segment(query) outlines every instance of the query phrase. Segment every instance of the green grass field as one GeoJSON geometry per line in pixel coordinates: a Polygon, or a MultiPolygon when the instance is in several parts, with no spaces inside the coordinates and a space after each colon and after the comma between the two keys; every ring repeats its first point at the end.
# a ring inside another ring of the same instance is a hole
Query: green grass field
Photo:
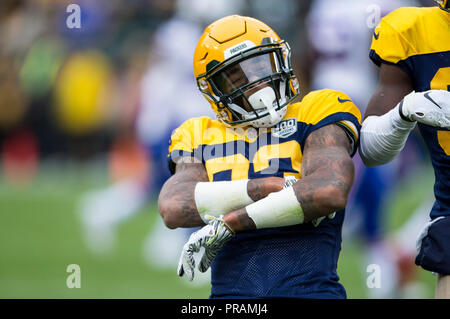
{"type": "MultiPolygon", "coordinates": [[[[150,267],[145,261],[142,255],[142,244],[158,215],[155,203],[149,205],[138,214],[121,224],[118,235],[118,243],[111,255],[102,257],[91,255],[83,241],[80,221],[76,213],[76,209],[80,196],[88,190],[99,188],[108,184],[106,167],[102,164],[82,165],[63,165],[59,163],[46,163],[31,186],[24,188],[11,187],[0,176],[0,298],[208,298],[210,288],[208,284],[199,287],[190,285],[186,280],[177,278],[175,269],[159,270],[150,267]],[[81,269],[81,289],[69,289],[66,285],[67,274],[66,267],[70,264],[78,264],[81,269]]],[[[427,168],[412,179],[403,181],[389,202],[389,226],[391,230],[398,228],[407,219],[409,212],[419,204],[433,183],[432,175],[427,168]]],[[[341,281],[346,288],[349,298],[367,298],[362,254],[363,246],[358,240],[344,241],[338,269],[341,281]]],[[[433,297],[434,276],[419,269],[419,277],[424,287],[424,297],[429,298],[433,297]]]]}

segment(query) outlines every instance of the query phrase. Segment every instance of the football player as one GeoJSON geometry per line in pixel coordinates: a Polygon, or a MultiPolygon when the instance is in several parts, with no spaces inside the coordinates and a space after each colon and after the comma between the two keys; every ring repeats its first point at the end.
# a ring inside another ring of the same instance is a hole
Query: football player
{"type": "MultiPolygon", "coordinates": [[[[370,36],[379,18],[400,7],[407,5],[414,5],[412,0],[317,0],[312,2],[307,21],[310,55],[311,89],[329,88],[347,93],[363,114],[377,82],[377,69],[367,62],[367,49],[371,41],[370,36]]],[[[364,277],[367,273],[367,265],[374,264],[380,265],[383,270],[380,287],[376,289],[367,287],[366,291],[369,298],[391,298],[398,295],[406,287],[400,286],[401,279],[397,270],[397,251],[394,252],[392,244],[386,235],[387,217],[390,213],[386,208],[387,201],[398,179],[396,167],[400,158],[388,164],[375,167],[368,167],[363,164],[357,153],[353,159],[355,166],[355,179],[346,209],[346,217],[343,227],[343,238],[360,242],[364,247],[361,251],[364,262],[359,266],[364,277]]],[[[423,215],[427,218],[429,210],[423,215]]],[[[411,248],[415,253],[415,244],[411,248]]],[[[411,268],[415,270],[415,266],[411,263],[411,268]]]]}
{"type": "Polygon", "coordinates": [[[211,298],[244,297],[279,297],[346,298],[346,293],[336,272],[341,243],[341,231],[348,194],[353,182],[354,166],[351,158],[356,151],[360,125],[360,112],[347,95],[333,90],[312,91],[300,101],[298,83],[292,69],[290,47],[269,26],[253,18],[234,15],[220,19],[208,26],[198,43],[194,55],[194,72],[199,89],[209,102],[217,116],[217,121],[204,117],[189,119],[172,134],[169,149],[169,161],[173,176],[166,181],[160,193],[158,204],[163,219],[168,228],[205,226],[191,235],[182,250],[177,274],[193,279],[196,266],[194,254],[200,253],[199,271],[204,272],[211,266],[212,285],[211,298]]]}
{"type": "Polygon", "coordinates": [[[420,8],[410,7],[396,10],[381,20],[373,35],[370,57],[374,63],[380,67],[380,77],[378,86],[369,103],[366,111],[361,134],[360,155],[366,165],[373,166],[389,162],[401,151],[410,132],[417,125],[429,151],[436,178],[434,188],[435,202],[430,214],[431,220],[418,238],[418,253],[415,262],[425,269],[438,274],[436,297],[450,297],[450,232],[450,158],[450,75],[450,0],[438,1],[439,7],[420,8]]]}

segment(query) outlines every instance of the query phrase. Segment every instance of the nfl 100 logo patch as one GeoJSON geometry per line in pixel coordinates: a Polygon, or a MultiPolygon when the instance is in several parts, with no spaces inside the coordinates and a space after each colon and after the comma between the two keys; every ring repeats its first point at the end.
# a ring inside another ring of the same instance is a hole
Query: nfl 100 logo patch
{"type": "Polygon", "coordinates": [[[279,138],[286,138],[290,136],[296,132],[297,130],[297,119],[293,118],[294,119],[287,119],[280,122],[273,128],[272,129],[272,135],[279,138]]]}

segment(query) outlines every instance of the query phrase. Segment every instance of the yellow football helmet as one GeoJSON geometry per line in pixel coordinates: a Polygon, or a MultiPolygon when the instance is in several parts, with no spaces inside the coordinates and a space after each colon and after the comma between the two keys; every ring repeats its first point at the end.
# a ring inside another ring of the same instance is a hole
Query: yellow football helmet
{"type": "Polygon", "coordinates": [[[236,15],[231,15],[215,21],[206,28],[197,45],[194,55],[193,67],[198,87],[201,92],[210,103],[219,120],[228,125],[239,126],[270,127],[277,124],[284,117],[288,103],[299,94],[298,82],[292,70],[290,48],[287,42],[283,40],[268,26],[262,22],[253,18],[236,15]]]}
{"type": "Polygon", "coordinates": [[[448,0],[435,0],[443,10],[448,11],[450,12],[450,1],[448,0]]]}

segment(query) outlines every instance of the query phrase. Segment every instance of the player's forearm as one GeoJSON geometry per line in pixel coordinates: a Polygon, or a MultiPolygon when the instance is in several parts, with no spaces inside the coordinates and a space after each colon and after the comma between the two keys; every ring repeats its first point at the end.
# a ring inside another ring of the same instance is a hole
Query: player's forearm
{"type": "Polygon", "coordinates": [[[231,220],[231,228],[236,231],[274,227],[279,227],[295,225],[309,222],[318,218],[327,216],[337,211],[344,209],[347,203],[347,198],[353,182],[353,162],[350,160],[343,164],[340,171],[335,171],[328,169],[306,177],[298,181],[290,188],[271,194],[267,197],[225,216],[224,221],[231,220]]]}
{"type": "Polygon", "coordinates": [[[278,191],[282,189],[284,184],[284,179],[276,177],[263,178],[241,181],[215,182],[197,182],[174,180],[169,180],[163,188],[160,195],[159,206],[160,212],[168,228],[187,227],[194,227],[204,225],[206,215],[218,216],[243,207],[265,197],[270,193],[278,191]]]}
{"type": "Polygon", "coordinates": [[[340,170],[334,169],[324,170],[319,173],[308,176],[304,178],[301,183],[299,182],[294,185],[294,190],[297,198],[303,210],[304,218],[304,222],[308,222],[321,217],[327,216],[346,207],[349,193],[353,182],[354,168],[352,160],[350,159],[335,164],[336,166],[341,165],[340,170]]]}
{"type": "MultiPolygon", "coordinates": [[[[282,190],[285,182],[285,178],[273,177],[268,177],[266,178],[250,179],[247,185],[247,191],[249,196],[253,201],[257,201],[268,196],[270,193],[277,192],[282,190]]],[[[239,208],[246,207],[244,206],[239,208]]]]}
{"type": "Polygon", "coordinates": [[[324,128],[322,132],[317,132],[311,139],[308,145],[315,143],[322,139],[326,140],[328,139],[333,140],[332,144],[341,145],[346,145],[345,147],[333,146],[326,147],[325,151],[317,150],[311,151],[304,157],[303,164],[303,172],[305,176],[293,186],[297,199],[301,205],[304,216],[304,222],[308,222],[331,214],[337,211],[344,209],[347,203],[349,193],[353,184],[354,176],[354,165],[353,161],[349,155],[346,137],[342,133],[340,128],[333,126],[328,128],[324,128]]]}
{"type": "Polygon", "coordinates": [[[195,202],[195,187],[198,181],[182,181],[183,176],[174,175],[166,182],[161,190],[158,200],[158,206],[159,212],[168,228],[174,229],[180,227],[186,228],[202,226],[204,223],[199,214],[195,202]]]}
{"type": "Polygon", "coordinates": [[[334,164],[341,166],[338,171],[330,169],[324,170],[306,177],[300,180],[292,186],[293,190],[284,189],[245,207],[229,213],[224,216],[225,222],[236,232],[247,230],[288,226],[305,223],[321,217],[323,217],[345,208],[347,201],[349,191],[353,182],[353,163],[351,159],[334,164]]]}
{"type": "Polygon", "coordinates": [[[411,131],[415,127],[416,122],[407,121],[400,116],[399,110],[400,106],[399,105],[382,116],[369,116],[363,123],[360,135],[360,144],[359,153],[365,165],[370,166],[375,166],[387,163],[393,159],[402,150],[411,131]]]}
{"type": "Polygon", "coordinates": [[[276,192],[282,189],[284,185],[284,179],[277,177],[262,178],[249,180],[226,181],[212,182],[206,182],[198,183],[195,188],[195,201],[198,212],[204,221],[207,221],[206,215],[210,215],[216,217],[244,207],[267,196],[272,192],[276,192]]]}
{"type": "Polygon", "coordinates": [[[257,228],[254,222],[249,216],[247,212],[245,207],[229,213],[224,216],[223,219],[230,227],[234,232],[238,232],[248,230],[253,230],[257,228]]]}

